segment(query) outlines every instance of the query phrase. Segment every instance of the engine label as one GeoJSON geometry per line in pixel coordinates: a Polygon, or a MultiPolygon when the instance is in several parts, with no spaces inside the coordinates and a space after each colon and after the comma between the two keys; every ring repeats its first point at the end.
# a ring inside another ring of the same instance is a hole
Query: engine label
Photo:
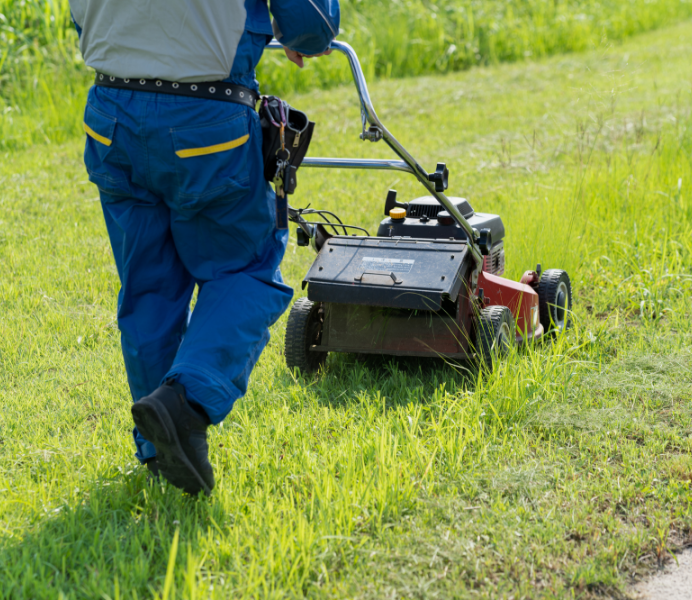
{"type": "Polygon", "coordinates": [[[397,273],[409,273],[416,260],[373,257],[363,257],[360,268],[364,271],[383,271],[388,273],[392,272],[397,273]]]}

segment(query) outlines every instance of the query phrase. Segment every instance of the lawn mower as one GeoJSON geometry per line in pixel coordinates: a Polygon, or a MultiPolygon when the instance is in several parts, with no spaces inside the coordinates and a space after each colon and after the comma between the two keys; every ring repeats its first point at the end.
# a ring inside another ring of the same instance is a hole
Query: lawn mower
{"type": "MultiPolygon", "coordinates": [[[[500,216],[476,212],[466,199],[446,196],[450,175],[445,163],[438,163],[435,172],[426,172],[377,118],[356,52],[345,42],[332,42],[332,49],[347,56],[360,101],[362,120],[361,139],[375,142],[383,140],[401,160],[385,160],[305,157],[301,166],[313,168],[394,170],[413,174],[427,191],[425,196],[401,203],[393,189],[386,196],[383,219],[374,237],[362,228],[343,223],[332,211],[288,208],[289,220],[298,224],[297,237],[299,246],[312,246],[318,253],[302,284],[308,295],[294,302],[288,318],[285,341],[285,356],[288,367],[306,373],[317,371],[330,352],[466,359],[475,358],[488,368],[514,344],[522,344],[559,331],[569,326],[572,301],[571,283],[567,272],[558,269],[526,271],[518,283],[502,277],[505,268],[504,225],[500,216]]],[[[275,41],[269,47],[282,48],[275,41]]]]}

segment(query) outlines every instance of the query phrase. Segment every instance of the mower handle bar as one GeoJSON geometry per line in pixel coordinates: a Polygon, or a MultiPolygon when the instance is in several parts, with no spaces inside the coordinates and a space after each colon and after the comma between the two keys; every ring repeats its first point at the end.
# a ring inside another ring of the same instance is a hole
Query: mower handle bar
{"type": "MultiPolygon", "coordinates": [[[[396,139],[380,121],[373,106],[363,72],[355,50],[347,43],[334,40],[329,47],[343,54],[347,57],[360,101],[363,126],[362,138],[377,141],[381,138],[403,161],[329,158],[305,158],[301,165],[306,167],[323,168],[378,169],[403,171],[413,174],[432,196],[438,200],[465,231],[469,241],[468,245],[478,264],[482,264],[482,256],[476,245],[477,234],[461,213],[445,194],[436,190],[427,173],[404,147],[396,139]],[[366,124],[371,126],[366,132],[366,124]]],[[[273,39],[267,47],[271,49],[283,49],[282,45],[273,39]]]]}
{"type": "Polygon", "coordinates": [[[301,166],[316,168],[335,168],[352,169],[381,170],[400,171],[415,175],[413,168],[403,161],[398,160],[378,159],[359,159],[337,158],[328,158],[306,157],[301,164],[301,166]]]}

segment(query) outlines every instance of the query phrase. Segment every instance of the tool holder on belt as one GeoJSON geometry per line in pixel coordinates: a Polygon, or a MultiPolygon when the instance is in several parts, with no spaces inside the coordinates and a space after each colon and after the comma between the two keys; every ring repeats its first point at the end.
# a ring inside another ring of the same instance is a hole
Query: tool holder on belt
{"type": "Polygon", "coordinates": [[[278,97],[272,96],[261,97],[259,113],[263,139],[264,176],[267,181],[274,183],[277,197],[277,227],[283,229],[288,227],[288,206],[286,195],[294,193],[297,186],[297,170],[306,155],[314,130],[315,123],[310,121],[305,113],[292,107],[278,97]]]}

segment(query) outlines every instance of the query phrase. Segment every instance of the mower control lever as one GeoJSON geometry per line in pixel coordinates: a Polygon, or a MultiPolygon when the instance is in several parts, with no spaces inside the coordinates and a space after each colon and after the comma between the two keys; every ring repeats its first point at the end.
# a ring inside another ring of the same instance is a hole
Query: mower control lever
{"type": "Polygon", "coordinates": [[[435,183],[435,191],[440,192],[444,192],[448,187],[449,171],[445,163],[437,163],[437,167],[435,173],[428,174],[428,181],[435,183]]]}
{"type": "Polygon", "coordinates": [[[390,216],[390,211],[394,208],[401,208],[405,209],[408,214],[408,209],[409,203],[401,203],[397,201],[397,191],[389,189],[386,200],[385,205],[384,216],[390,216]]]}

